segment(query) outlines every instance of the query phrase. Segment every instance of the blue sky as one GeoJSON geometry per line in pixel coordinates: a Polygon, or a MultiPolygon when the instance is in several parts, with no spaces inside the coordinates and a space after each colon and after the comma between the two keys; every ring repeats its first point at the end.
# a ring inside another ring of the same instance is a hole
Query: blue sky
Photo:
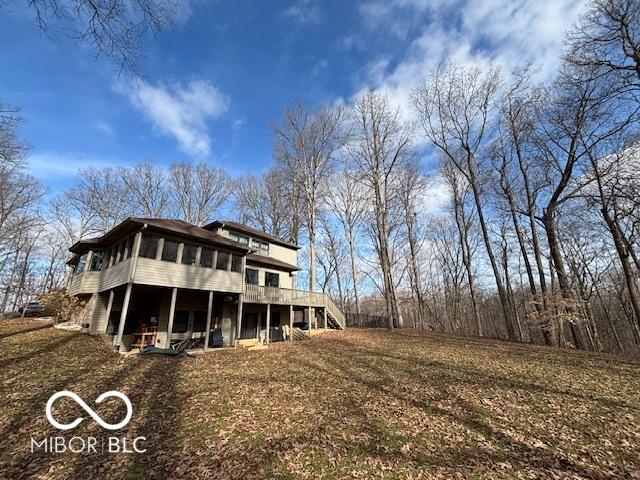
{"type": "Polygon", "coordinates": [[[29,158],[31,171],[55,192],[71,184],[79,166],[128,165],[147,158],[163,166],[175,161],[203,161],[226,167],[233,174],[264,171],[271,160],[272,144],[269,123],[277,119],[285,106],[300,100],[311,105],[339,101],[348,103],[364,88],[382,89],[411,118],[408,96],[442,57],[470,64],[498,63],[506,73],[529,57],[539,64],[541,81],[552,76],[562,45],[562,34],[584,6],[580,0],[396,0],[360,2],[299,0],[291,2],[262,1],[210,2],[202,0],[184,4],[176,28],[149,39],[149,48],[140,66],[142,81],[118,76],[115,66],[95,57],[90,49],[69,39],[48,39],[33,25],[31,11],[15,5],[0,8],[0,100],[21,107],[25,121],[20,133],[32,146],[29,158]]]}

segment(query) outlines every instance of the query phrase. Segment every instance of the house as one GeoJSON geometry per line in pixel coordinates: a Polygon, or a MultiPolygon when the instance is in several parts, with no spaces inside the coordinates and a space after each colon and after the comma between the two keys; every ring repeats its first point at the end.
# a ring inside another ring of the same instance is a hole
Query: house
{"type": "Polygon", "coordinates": [[[295,335],[309,335],[317,329],[344,329],[344,316],[326,294],[295,289],[299,246],[242,224],[228,221],[216,221],[202,227],[178,220],[147,218],[129,218],[100,237],[79,241],[70,248],[73,257],[68,264],[74,269],[68,284],[68,293],[85,300],[90,333],[106,335],[119,352],[150,344],[167,348],[178,342],[205,349],[215,346],[230,346],[240,339],[265,338],[269,341],[288,339],[295,335]]]}

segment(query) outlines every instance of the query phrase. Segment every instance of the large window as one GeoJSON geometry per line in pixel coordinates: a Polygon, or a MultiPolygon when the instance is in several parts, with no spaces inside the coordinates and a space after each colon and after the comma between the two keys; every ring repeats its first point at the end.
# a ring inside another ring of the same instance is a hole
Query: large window
{"type": "Polygon", "coordinates": [[[229,239],[236,242],[240,243],[244,245],[248,245],[249,243],[249,237],[245,235],[239,234],[234,232],[230,232],[229,235],[229,239]]]}
{"type": "Polygon", "coordinates": [[[275,287],[279,287],[279,274],[270,272],[265,272],[265,285],[268,286],[275,287]]]}
{"type": "Polygon", "coordinates": [[[117,248],[117,255],[116,259],[114,263],[118,263],[124,260],[125,241],[121,241],[123,242],[120,242],[117,248]]]}
{"type": "Polygon", "coordinates": [[[125,246],[124,249],[122,260],[126,260],[127,258],[131,256],[132,252],[133,237],[129,236],[124,243],[125,246]]]}
{"type": "Polygon", "coordinates": [[[172,330],[172,333],[184,333],[187,331],[188,327],[189,312],[185,310],[175,310],[174,322],[172,330]]]}
{"type": "Polygon", "coordinates": [[[104,255],[104,251],[94,251],[92,256],[91,258],[90,271],[100,271],[102,268],[104,255]]]}
{"type": "Polygon", "coordinates": [[[196,261],[196,257],[197,247],[191,244],[184,244],[182,258],[182,264],[189,265],[195,265],[196,261]]]}
{"type": "Polygon", "coordinates": [[[256,285],[258,284],[258,270],[249,268],[245,268],[245,280],[247,284],[251,284],[256,285]]]}
{"type": "Polygon", "coordinates": [[[242,257],[238,255],[232,254],[231,259],[231,271],[237,272],[241,272],[242,270],[242,257]]]}
{"type": "Polygon", "coordinates": [[[193,332],[206,332],[206,323],[207,311],[195,311],[194,314],[193,332]]]}
{"type": "Polygon", "coordinates": [[[227,270],[228,268],[229,259],[230,255],[228,252],[218,251],[217,259],[216,264],[216,269],[223,270],[227,270]]]}
{"type": "Polygon", "coordinates": [[[200,262],[200,266],[203,267],[207,268],[211,268],[213,264],[213,260],[214,250],[207,248],[203,247],[201,253],[200,262]]]}
{"type": "Polygon", "coordinates": [[[141,242],[139,257],[150,258],[155,259],[157,251],[159,241],[159,237],[155,236],[156,235],[143,234],[141,242]]]}
{"type": "Polygon", "coordinates": [[[252,248],[256,249],[259,253],[263,255],[268,256],[269,252],[269,244],[256,239],[252,239],[252,245],[251,243],[252,248]]]}
{"type": "Polygon", "coordinates": [[[179,243],[176,241],[165,239],[162,254],[162,260],[173,262],[177,262],[177,257],[178,247],[179,243]]]}
{"type": "Polygon", "coordinates": [[[75,273],[82,273],[84,270],[86,263],[87,258],[87,254],[83,254],[79,259],[75,269],[75,273]]]}

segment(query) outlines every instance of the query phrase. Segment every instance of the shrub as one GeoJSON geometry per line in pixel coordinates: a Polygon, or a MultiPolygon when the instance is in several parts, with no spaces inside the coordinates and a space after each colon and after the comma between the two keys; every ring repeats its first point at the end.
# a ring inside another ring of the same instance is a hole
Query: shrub
{"type": "Polygon", "coordinates": [[[38,295],[38,301],[42,304],[46,311],[60,321],[74,321],[80,323],[84,320],[86,301],[82,300],[77,297],[68,295],[64,289],[58,289],[50,292],[38,295]]]}

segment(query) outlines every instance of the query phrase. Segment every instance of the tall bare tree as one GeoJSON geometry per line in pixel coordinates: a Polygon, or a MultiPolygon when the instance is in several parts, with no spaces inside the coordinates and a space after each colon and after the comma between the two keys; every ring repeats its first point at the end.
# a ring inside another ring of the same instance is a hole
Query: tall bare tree
{"type": "Polygon", "coordinates": [[[420,116],[421,124],[426,135],[429,139],[458,170],[465,178],[471,189],[486,250],[494,276],[502,308],[502,313],[510,339],[517,339],[509,304],[507,293],[497,260],[493,250],[488,223],[483,206],[480,163],[484,150],[490,140],[493,119],[492,113],[500,85],[500,74],[494,67],[484,73],[478,68],[466,68],[452,64],[439,66],[432,74],[428,84],[414,92],[413,101],[420,116]]]}
{"type": "Polygon", "coordinates": [[[378,257],[383,281],[383,289],[387,315],[389,320],[388,328],[393,331],[395,319],[402,326],[402,317],[400,313],[393,275],[392,240],[395,231],[401,224],[399,185],[404,169],[416,159],[412,143],[414,135],[414,126],[402,120],[399,109],[391,106],[387,96],[369,91],[360,96],[356,101],[352,118],[353,138],[348,147],[357,177],[366,187],[372,206],[370,214],[370,228],[378,257]]]}
{"type": "Polygon", "coordinates": [[[285,109],[281,122],[273,127],[275,139],[275,157],[281,168],[286,170],[291,177],[293,188],[299,189],[304,202],[305,222],[309,239],[309,290],[314,292],[316,285],[316,245],[318,209],[327,190],[326,182],[334,168],[337,151],[343,146],[346,139],[344,124],[346,110],[338,106],[324,106],[313,112],[301,103],[295,107],[285,109]]]}

